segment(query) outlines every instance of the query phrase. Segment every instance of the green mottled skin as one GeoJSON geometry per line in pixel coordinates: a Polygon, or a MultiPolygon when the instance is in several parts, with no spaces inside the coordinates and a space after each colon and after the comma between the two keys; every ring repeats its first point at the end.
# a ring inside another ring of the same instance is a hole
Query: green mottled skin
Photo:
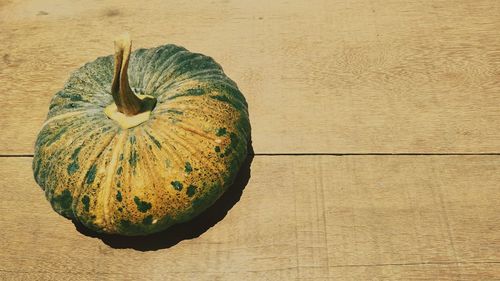
{"type": "Polygon", "coordinates": [[[178,191],[181,191],[183,187],[183,184],[181,182],[177,181],[172,181],[171,184],[174,189],[178,191]]]}
{"type": "Polygon", "coordinates": [[[210,57],[189,52],[184,48],[172,45],[165,45],[157,48],[136,50],[131,55],[128,72],[130,86],[136,94],[142,94],[154,96],[158,100],[149,120],[136,127],[124,129],[104,114],[104,108],[112,103],[113,99],[110,91],[114,65],[113,56],[102,57],[83,66],[72,74],[62,90],[56,93],[51,102],[47,119],[37,138],[33,163],[34,177],[45,193],[46,197],[57,212],[69,218],[74,218],[95,231],[128,235],[143,235],[163,230],[174,224],[190,220],[215,202],[232,182],[247,154],[247,146],[250,136],[250,127],[246,101],[234,82],[225,75],[221,67],[210,57]]]}
{"type": "Polygon", "coordinates": [[[188,162],[186,162],[185,165],[185,172],[189,174],[190,173],[194,170],[193,169],[190,163],[188,162]]]}

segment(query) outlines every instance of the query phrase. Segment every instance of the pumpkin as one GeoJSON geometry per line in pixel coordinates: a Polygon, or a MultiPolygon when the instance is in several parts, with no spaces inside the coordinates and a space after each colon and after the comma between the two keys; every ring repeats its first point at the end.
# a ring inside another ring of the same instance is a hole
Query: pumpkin
{"type": "Polygon", "coordinates": [[[54,210],[65,217],[78,221],[93,231],[126,235],[145,235],[163,230],[175,224],[190,220],[214,203],[232,183],[247,154],[247,145],[250,140],[250,126],[246,101],[236,84],[225,75],[220,65],[208,56],[190,52],[184,48],[170,44],[148,49],[139,49],[131,52],[131,41],[127,35],[115,40],[115,53],[86,64],[74,72],[64,86],[51,100],[48,115],[36,141],[33,162],[34,177],[54,210]]]}

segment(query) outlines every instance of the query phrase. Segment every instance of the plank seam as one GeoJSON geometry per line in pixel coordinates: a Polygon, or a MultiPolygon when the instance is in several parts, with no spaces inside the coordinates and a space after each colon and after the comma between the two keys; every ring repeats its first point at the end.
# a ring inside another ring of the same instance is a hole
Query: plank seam
{"type": "Polygon", "coordinates": [[[500,156],[500,152],[484,153],[424,153],[413,153],[409,152],[397,153],[388,153],[382,152],[380,153],[256,153],[252,155],[257,156],[465,156],[469,155],[474,156],[500,156]]]}
{"type": "MultiPolygon", "coordinates": [[[[486,153],[408,153],[403,153],[257,153],[251,154],[258,157],[261,156],[500,156],[500,152],[486,153]]],[[[22,157],[26,158],[35,156],[32,154],[0,154],[0,158],[1,157],[9,158],[22,157]]]]}

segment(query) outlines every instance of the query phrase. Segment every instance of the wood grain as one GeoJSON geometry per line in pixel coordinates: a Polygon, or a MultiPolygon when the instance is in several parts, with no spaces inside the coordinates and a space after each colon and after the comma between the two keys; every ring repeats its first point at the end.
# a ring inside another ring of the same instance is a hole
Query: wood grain
{"type": "Polygon", "coordinates": [[[500,211],[500,156],[358,156],[350,157],[322,156],[290,156],[270,157],[258,156],[253,159],[250,179],[239,200],[224,218],[198,237],[181,241],[172,247],[148,251],[112,248],[99,239],[84,235],[76,230],[72,223],[53,212],[31,177],[31,158],[0,158],[0,249],[0,279],[5,280],[158,280],[446,280],[500,280],[500,230],[498,222],[500,211]]]}
{"type": "Polygon", "coordinates": [[[112,38],[125,30],[131,31],[135,47],[151,47],[170,42],[214,57],[239,85],[249,101],[255,153],[355,153],[376,152],[399,153],[403,152],[434,153],[500,153],[500,27],[500,2],[495,0],[467,1],[460,0],[426,1],[363,0],[349,1],[182,1],[174,4],[167,1],[85,1],[43,0],[15,1],[0,1],[0,80],[2,84],[0,154],[31,154],[37,132],[44,120],[51,96],[61,87],[71,71],[96,57],[112,53],[112,38]]]}
{"type": "MultiPolygon", "coordinates": [[[[500,1],[489,0],[395,1],[370,0],[252,1],[128,1],[0,0],[0,129],[0,155],[31,155],[34,141],[47,112],[51,96],[62,87],[70,72],[96,57],[113,53],[113,38],[127,29],[132,35],[135,48],[174,43],[213,57],[238,84],[249,102],[255,153],[500,153],[500,1]]],[[[414,280],[500,280],[500,189],[500,156],[359,156],[256,156],[251,166],[251,177],[245,189],[233,192],[232,198],[202,217],[203,230],[191,225],[135,244],[112,238],[96,238],[55,213],[32,178],[31,157],[0,157],[0,280],[414,280]]]]}

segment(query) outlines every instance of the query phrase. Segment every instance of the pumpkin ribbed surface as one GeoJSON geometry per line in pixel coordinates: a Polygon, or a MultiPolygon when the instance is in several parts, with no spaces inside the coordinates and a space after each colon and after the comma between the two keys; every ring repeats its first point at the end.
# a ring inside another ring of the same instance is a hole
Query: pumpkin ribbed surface
{"type": "Polygon", "coordinates": [[[171,225],[191,219],[212,204],[232,182],[247,154],[247,145],[250,138],[250,128],[246,101],[234,82],[227,77],[220,66],[211,58],[174,45],[165,45],[157,48],[137,50],[131,53],[128,71],[129,86],[137,96],[148,95],[156,98],[156,105],[145,123],[126,129],[104,114],[104,109],[114,102],[110,92],[113,76],[113,56],[102,57],[85,65],[72,74],[62,90],[52,98],[47,119],[36,141],[33,168],[36,181],[44,190],[46,197],[57,212],[67,217],[78,220],[88,227],[97,231],[130,235],[140,235],[160,231],[171,225]]]}

